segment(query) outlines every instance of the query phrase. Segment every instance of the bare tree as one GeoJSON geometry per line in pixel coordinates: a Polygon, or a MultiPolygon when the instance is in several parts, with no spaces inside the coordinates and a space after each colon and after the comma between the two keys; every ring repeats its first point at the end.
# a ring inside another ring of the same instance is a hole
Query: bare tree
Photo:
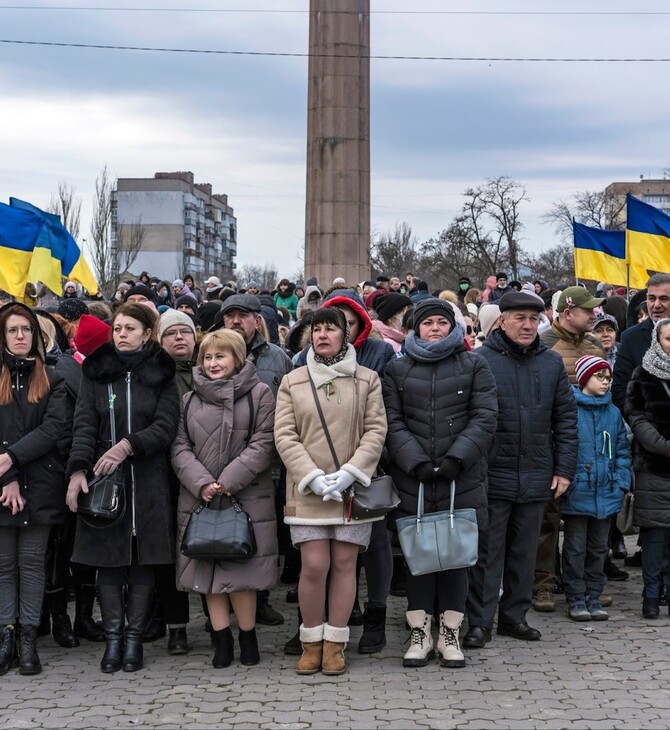
{"type": "Polygon", "coordinates": [[[532,272],[533,278],[545,280],[551,285],[564,285],[574,283],[575,279],[574,259],[573,246],[569,244],[558,244],[537,255],[528,258],[527,263],[532,272]]]}
{"type": "Polygon", "coordinates": [[[483,214],[493,226],[488,236],[499,249],[503,244],[506,249],[506,256],[513,278],[519,278],[519,260],[521,252],[518,239],[523,225],[520,220],[519,211],[521,204],[529,201],[525,187],[508,176],[501,176],[494,178],[489,178],[485,185],[466,190],[465,195],[466,199],[470,198],[473,204],[478,206],[483,214]]]}
{"type": "Polygon", "coordinates": [[[116,238],[116,265],[115,263],[116,275],[129,271],[143,247],[146,231],[145,227],[141,224],[141,217],[136,221],[129,224],[123,224],[117,225],[116,238]]]}
{"type": "Polygon", "coordinates": [[[117,273],[115,253],[112,248],[111,235],[112,199],[112,190],[113,184],[106,164],[95,182],[95,191],[90,232],[91,236],[91,255],[96,276],[103,293],[109,298],[113,292],[117,273]]]}
{"type": "Polygon", "coordinates": [[[274,263],[261,265],[247,264],[241,267],[238,273],[238,281],[242,287],[246,287],[250,281],[256,282],[261,290],[266,290],[271,291],[275,289],[278,279],[278,274],[274,263]]]}
{"type": "Polygon", "coordinates": [[[625,215],[626,203],[625,195],[621,195],[599,191],[587,191],[577,193],[568,201],[560,200],[553,204],[552,209],[541,217],[544,222],[553,226],[555,232],[564,243],[571,243],[573,239],[573,218],[578,222],[588,226],[610,230],[624,230],[626,219],[625,215]]]}
{"type": "Polygon", "coordinates": [[[62,224],[69,232],[76,241],[79,237],[81,212],[81,196],[76,195],[76,188],[70,185],[64,180],[59,180],[58,185],[57,192],[51,195],[50,201],[47,208],[47,212],[60,216],[62,224]]]}
{"type": "Polygon", "coordinates": [[[402,276],[409,271],[418,274],[419,264],[421,257],[418,240],[412,233],[411,227],[407,222],[396,223],[394,230],[382,233],[372,239],[371,246],[371,264],[374,275],[402,276]]]}

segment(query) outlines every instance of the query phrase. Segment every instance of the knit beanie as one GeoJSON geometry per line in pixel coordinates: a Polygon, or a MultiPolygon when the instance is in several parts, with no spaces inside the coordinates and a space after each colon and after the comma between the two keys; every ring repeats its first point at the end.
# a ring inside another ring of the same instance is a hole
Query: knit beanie
{"type": "Polygon", "coordinates": [[[77,331],[74,338],[74,343],[78,352],[87,357],[93,353],[100,346],[105,343],[110,342],[112,327],[101,320],[89,314],[83,314],[80,319],[77,331]]]}
{"type": "Polygon", "coordinates": [[[196,334],[196,328],[193,318],[185,312],[171,309],[161,314],[158,329],[158,341],[161,342],[165,331],[172,326],[179,325],[189,327],[192,331],[195,338],[196,334]]]}
{"type": "Polygon", "coordinates": [[[480,307],[479,312],[479,323],[481,332],[486,338],[489,335],[494,325],[498,320],[500,316],[500,307],[496,304],[485,304],[480,307]]]}
{"type": "Polygon", "coordinates": [[[438,316],[445,317],[450,323],[452,330],[455,325],[455,317],[454,310],[449,302],[435,298],[428,298],[423,300],[416,305],[413,311],[413,321],[415,334],[419,335],[419,326],[422,321],[431,316],[438,316]]]}
{"type": "Polygon", "coordinates": [[[217,301],[203,303],[198,309],[196,315],[196,321],[202,332],[208,332],[209,330],[214,324],[217,314],[221,311],[222,302],[217,301]]]}
{"type": "Polygon", "coordinates": [[[591,355],[587,355],[578,359],[575,363],[575,374],[580,390],[584,388],[591,376],[599,371],[604,369],[608,370],[611,376],[612,372],[611,365],[605,360],[597,356],[591,355]]]}
{"type": "Polygon", "coordinates": [[[128,301],[128,298],[133,295],[141,295],[146,297],[150,301],[155,303],[156,299],[156,295],[153,289],[143,284],[137,284],[127,289],[124,296],[124,301],[128,301]]]}
{"type": "Polygon", "coordinates": [[[188,294],[176,298],[174,305],[176,309],[184,305],[188,306],[192,310],[194,317],[197,312],[198,307],[197,300],[192,296],[188,294]]]}
{"type": "Polygon", "coordinates": [[[376,299],[374,307],[379,319],[385,323],[392,317],[405,308],[413,304],[410,298],[405,295],[397,293],[387,293],[381,295],[376,299]]]}
{"type": "Polygon", "coordinates": [[[376,311],[376,300],[380,297],[384,295],[384,290],[376,289],[366,296],[364,300],[365,305],[368,310],[371,309],[376,311]]]}
{"type": "Polygon", "coordinates": [[[65,319],[71,322],[74,322],[78,320],[85,314],[89,312],[85,302],[79,299],[72,298],[61,301],[58,307],[57,313],[65,319]]]}

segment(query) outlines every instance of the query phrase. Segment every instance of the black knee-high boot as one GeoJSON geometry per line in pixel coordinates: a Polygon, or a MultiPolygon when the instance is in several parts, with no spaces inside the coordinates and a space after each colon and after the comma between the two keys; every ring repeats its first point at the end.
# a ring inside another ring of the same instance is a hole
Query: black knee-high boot
{"type": "Polygon", "coordinates": [[[123,672],[133,672],[143,668],[143,657],[142,636],[153,604],[154,590],[153,586],[145,585],[129,585],[127,600],[127,615],[128,625],[126,631],[123,655],[123,672]]]}
{"type": "Polygon", "coordinates": [[[124,626],[125,628],[123,585],[99,585],[99,598],[104,630],[106,646],[101,663],[101,669],[103,673],[112,673],[121,669],[124,643],[124,626]]]}

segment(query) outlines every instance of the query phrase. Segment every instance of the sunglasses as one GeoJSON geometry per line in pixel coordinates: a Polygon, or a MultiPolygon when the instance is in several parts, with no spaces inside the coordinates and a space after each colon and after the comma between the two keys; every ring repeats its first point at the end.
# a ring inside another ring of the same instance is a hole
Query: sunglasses
{"type": "Polygon", "coordinates": [[[474,333],[476,331],[474,327],[470,325],[467,325],[466,328],[466,334],[470,335],[474,333]]]}

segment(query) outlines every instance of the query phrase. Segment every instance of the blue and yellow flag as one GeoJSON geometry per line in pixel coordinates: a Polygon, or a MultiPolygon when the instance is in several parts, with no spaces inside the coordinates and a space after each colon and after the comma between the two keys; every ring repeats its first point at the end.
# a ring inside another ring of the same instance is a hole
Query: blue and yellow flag
{"type": "Polygon", "coordinates": [[[56,293],[60,293],[63,277],[81,283],[91,295],[98,291],[98,284],[76,242],[61,223],[59,216],[48,213],[24,201],[10,197],[10,206],[0,204],[0,253],[3,257],[0,269],[0,287],[17,296],[22,296],[27,282],[40,281],[56,293]]]}
{"type": "Polygon", "coordinates": [[[0,288],[17,297],[23,297],[31,265],[33,253],[37,241],[43,234],[44,222],[31,213],[0,203],[0,288]]]}
{"type": "Polygon", "coordinates": [[[648,277],[646,269],[636,266],[630,266],[629,274],[626,253],[626,233],[622,231],[613,231],[590,227],[580,224],[573,220],[574,249],[575,271],[577,278],[590,279],[612,284],[618,286],[629,286],[633,288],[645,288],[648,277]]]}
{"type": "Polygon", "coordinates": [[[670,216],[656,207],[646,203],[627,193],[627,220],[626,237],[629,259],[630,263],[652,271],[670,273],[670,216]]]}

